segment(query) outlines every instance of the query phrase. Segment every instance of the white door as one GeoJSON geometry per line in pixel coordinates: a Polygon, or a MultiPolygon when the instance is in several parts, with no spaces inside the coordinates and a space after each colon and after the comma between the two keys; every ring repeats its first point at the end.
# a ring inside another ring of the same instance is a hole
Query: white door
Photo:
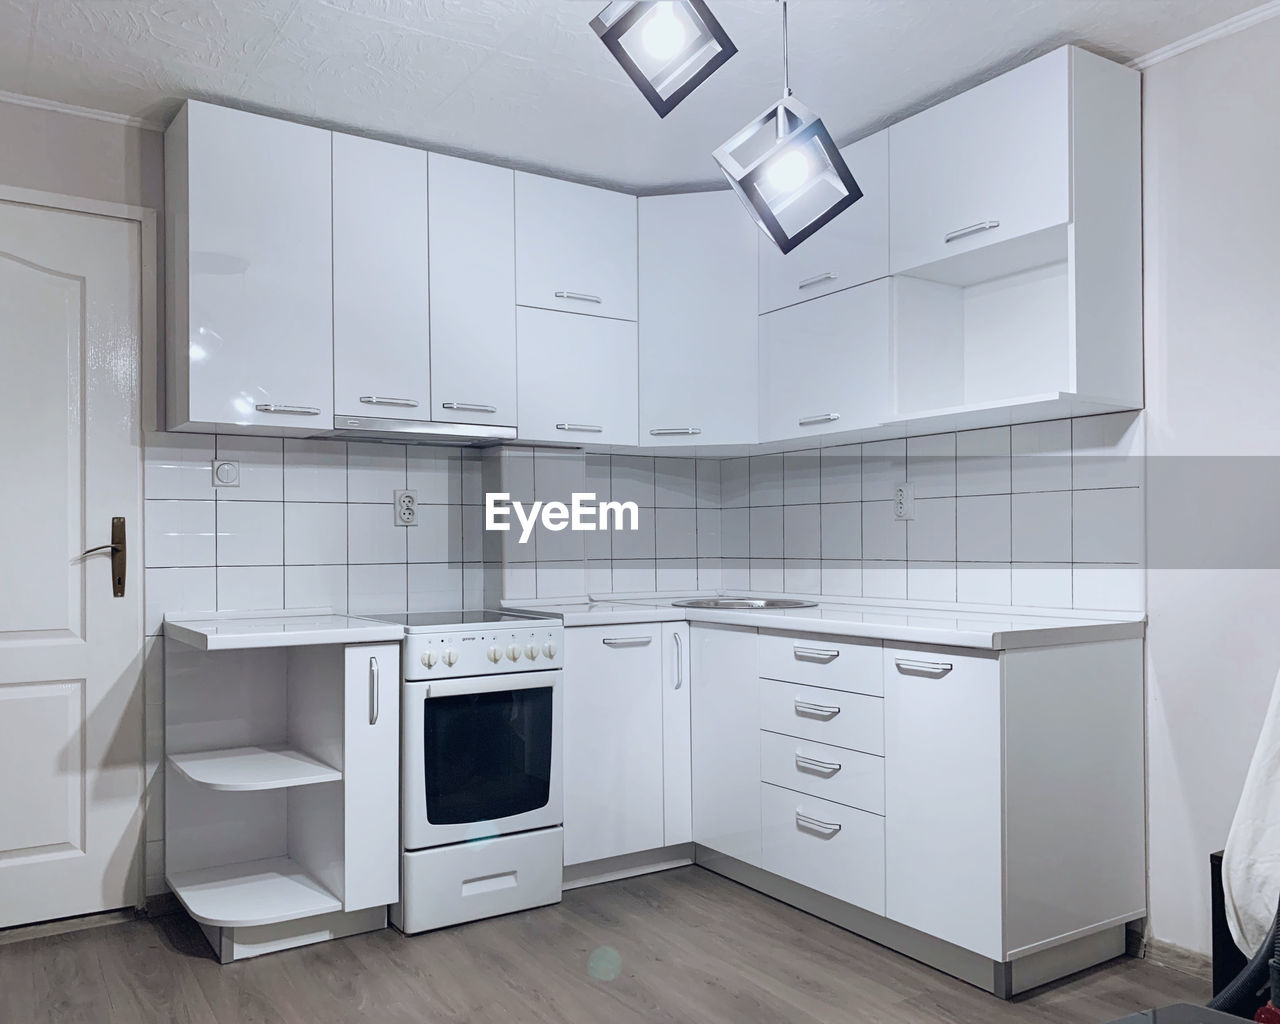
{"type": "Polygon", "coordinates": [[[663,726],[664,840],[667,846],[692,842],[692,766],[690,684],[689,627],[686,623],[669,623],[663,625],[663,726]]]}
{"type": "Polygon", "coordinates": [[[140,231],[137,223],[0,202],[0,333],[6,365],[0,376],[0,473],[5,481],[0,513],[0,734],[0,927],[135,905],[139,894],[142,815],[142,589],[139,395],[140,331],[140,231]],[[124,517],[128,561],[123,597],[113,597],[112,553],[80,554],[111,539],[113,517],[124,517]]]}

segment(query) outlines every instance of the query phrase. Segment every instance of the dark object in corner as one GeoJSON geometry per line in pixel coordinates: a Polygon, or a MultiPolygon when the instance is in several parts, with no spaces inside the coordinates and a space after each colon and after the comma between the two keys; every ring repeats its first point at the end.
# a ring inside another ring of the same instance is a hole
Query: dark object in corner
{"type": "Polygon", "coordinates": [[[1215,997],[1245,969],[1248,960],[1235,944],[1227,922],[1222,877],[1223,851],[1210,854],[1211,896],[1212,988],[1215,997]]]}

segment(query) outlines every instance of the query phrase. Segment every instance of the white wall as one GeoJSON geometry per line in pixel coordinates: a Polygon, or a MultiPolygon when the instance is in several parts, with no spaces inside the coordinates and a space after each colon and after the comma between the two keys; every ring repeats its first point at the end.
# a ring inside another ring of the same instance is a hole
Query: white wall
{"type": "MultiPolygon", "coordinates": [[[[1280,89],[1280,23],[1279,17],[1179,55],[1146,71],[1144,90],[1145,309],[1148,455],[1148,537],[1160,535],[1184,502],[1205,505],[1212,497],[1197,491],[1194,465],[1173,456],[1280,456],[1280,89]],[[1180,488],[1161,485],[1177,472],[1186,481],[1180,488]]],[[[1280,574],[1272,557],[1259,568],[1168,568],[1170,544],[1153,542],[1148,575],[1151,925],[1154,938],[1194,950],[1209,951],[1208,854],[1222,848],[1280,660],[1280,574]]],[[[1262,548],[1278,530],[1273,506],[1241,540],[1262,548]]],[[[1241,530],[1238,517],[1224,508],[1217,528],[1241,530]]],[[[1205,471],[1220,469],[1220,459],[1199,465],[1205,471]]]]}

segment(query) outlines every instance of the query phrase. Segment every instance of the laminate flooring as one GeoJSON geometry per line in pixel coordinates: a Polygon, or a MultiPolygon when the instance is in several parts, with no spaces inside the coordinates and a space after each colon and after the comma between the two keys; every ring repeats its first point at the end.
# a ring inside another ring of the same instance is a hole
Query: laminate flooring
{"type": "Polygon", "coordinates": [[[1202,980],[1133,958],[1123,958],[1006,1003],[954,979],[700,868],[691,867],[569,891],[560,905],[406,939],[391,929],[222,966],[217,963],[197,926],[182,913],[0,945],[0,1024],[191,1022],[195,1024],[409,1024],[519,1022],[534,1024],[753,1024],[757,1022],[881,1024],[1004,1024],[1010,1022],[1100,1024],[1150,1006],[1209,998],[1202,980]]]}

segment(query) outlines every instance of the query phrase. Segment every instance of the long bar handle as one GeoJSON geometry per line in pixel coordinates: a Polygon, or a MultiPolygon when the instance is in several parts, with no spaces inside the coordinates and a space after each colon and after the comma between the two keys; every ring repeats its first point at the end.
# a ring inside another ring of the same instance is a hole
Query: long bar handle
{"type": "Polygon", "coordinates": [[[676,678],[674,689],[678,690],[682,688],[683,684],[683,641],[679,630],[673,632],[673,637],[675,646],[676,666],[676,678]]]}
{"type": "Polygon", "coordinates": [[[559,423],[555,425],[555,429],[568,432],[603,433],[604,428],[599,425],[585,424],[559,423]]]}
{"type": "Polygon", "coordinates": [[[809,426],[838,421],[840,418],[840,414],[835,412],[818,414],[801,418],[797,423],[801,426],[809,426]]]}
{"type": "Polygon", "coordinates": [[[369,662],[369,722],[371,726],[376,725],[380,714],[379,701],[379,665],[376,657],[370,657],[369,662]]]}
{"type": "Polygon", "coordinates": [[[822,664],[829,664],[839,657],[840,651],[836,649],[826,649],[795,645],[793,649],[795,658],[799,660],[814,662],[822,664]]]}
{"type": "Polygon", "coordinates": [[[637,636],[635,637],[609,638],[603,638],[602,643],[606,646],[613,648],[624,648],[649,646],[652,642],[652,636],[637,636]]]}
{"type": "Polygon", "coordinates": [[[255,404],[255,409],[259,412],[274,414],[320,416],[321,410],[317,407],[269,403],[255,404]]]}
{"type": "Polygon", "coordinates": [[[590,294],[564,290],[559,290],[555,292],[555,298],[575,300],[600,304],[604,301],[598,296],[590,294]]]}
{"type": "Polygon", "coordinates": [[[998,228],[1000,224],[1000,220],[985,220],[950,232],[944,236],[944,242],[948,243],[980,233],[998,228]]]}
{"type": "Polygon", "coordinates": [[[419,402],[416,400],[405,398],[382,397],[376,396],[361,396],[359,399],[360,403],[377,406],[388,406],[410,408],[415,408],[419,406],[419,402]]]}
{"type": "Polygon", "coordinates": [[[650,436],[660,437],[665,436],[695,436],[701,434],[701,429],[696,427],[680,427],[676,428],[655,428],[649,430],[650,436]]]}
{"type": "Polygon", "coordinates": [[[796,821],[798,826],[825,833],[828,837],[836,835],[841,831],[843,826],[838,823],[829,823],[805,814],[798,810],[796,814],[796,821]]]}
{"type": "Polygon", "coordinates": [[[486,404],[472,403],[446,402],[442,404],[442,408],[447,410],[480,413],[493,414],[498,411],[496,406],[486,404]]]}
{"type": "Polygon", "coordinates": [[[795,712],[798,714],[822,717],[827,719],[833,718],[843,710],[839,706],[820,705],[797,698],[794,703],[795,712]]]}
{"type": "Polygon", "coordinates": [[[826,762],[805,756],[798,752],[795,756],[795,762],[798,767],[833,775],[839,772],[842,768],[842,763],[826,762]]]}
{"type": "Polygon", "coordinates": [[[930,675],[940,678],[953,670],[953,664],[946,662],[934,662],[909,659],[897,658],[895,664],[899,671],[908,674],[930,675]]]}
{"type": "Polygon", "coordinates": [[[828,271],[803,280],[798,283],[798,289],[802,290],[825,281],[836,280],[839,276],[834,272],[828,271]]]}

